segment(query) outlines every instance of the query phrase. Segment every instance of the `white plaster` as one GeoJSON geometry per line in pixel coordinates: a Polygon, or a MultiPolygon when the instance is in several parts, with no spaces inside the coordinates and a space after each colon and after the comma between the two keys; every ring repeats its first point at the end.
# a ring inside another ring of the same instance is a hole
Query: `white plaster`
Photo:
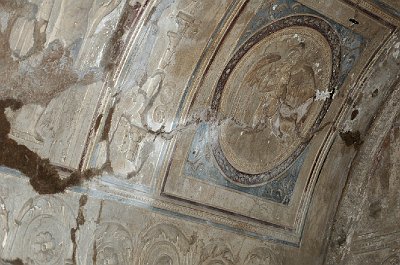
{"type": "Polygon", "coordinates": [[[2,248],[4,248],[6,244],[8,236],[7,230],[6,232],[5,230],[4,238],[2,244],[2,248]]]}
{"type": "Polygon", "coordinates": [[[8,25],[9,15],[8,13],[0,11],[0,29],[3,34],[8,25]]]}
{"type": "Polygon", "coordinates": [[[317,89],[315,99],[316,101],[323,100],[323,101],[327,99],[331,96],[331,92],[330,92],[327,90],[321,90],[317,89]]]}
{"type": "Polygon", "coordinates": [[[400,54],[400,42],[398,42],[394,45],[395,51],[393,53],[393,57],[396,59],[398,59],[400,54]]]}

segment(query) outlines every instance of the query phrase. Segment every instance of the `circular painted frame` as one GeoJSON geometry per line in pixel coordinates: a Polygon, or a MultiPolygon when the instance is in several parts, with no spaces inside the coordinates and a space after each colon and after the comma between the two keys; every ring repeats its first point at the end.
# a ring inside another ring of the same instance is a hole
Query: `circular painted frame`
{"type": "MultiPolygon", "coordinates": [[[[335,89],[338,85],[339,80],[340,60],[341,55],[340,46],[340,40],[337,33],[331,25],[326,21],[318,17],[306,15],[297,15],[284,18],[266,26],[259,30],[240,46],[229,61],[218,80],[212,100],[211,106],[212,116],[217,120],[222,96],[226,84],[233,70],[242,58],[258,43],[266,37],[280,30],[297,26],[307,27],[318,31],[326,40],[331,48],[332,56],[332,72],[328,87],[331,97],[325,100],[323,105],[313,125],[310,130],[310,132],[317,130],[323,119],[332,101],[332,97],[335,89]]],[[[251,174],[239,171],[230,164],[222,150],[219,138],[219,127],[218,122],[209,127],[212,138],[211,147],[215,160],[226,178],[230,181],[241,186],[257,186],[262,185],[274,179],[279,176],[288,169],[304,150],[307,146],[311,138],[299,145],[288,158],[268,171],[257,174],[251,174]]]]}

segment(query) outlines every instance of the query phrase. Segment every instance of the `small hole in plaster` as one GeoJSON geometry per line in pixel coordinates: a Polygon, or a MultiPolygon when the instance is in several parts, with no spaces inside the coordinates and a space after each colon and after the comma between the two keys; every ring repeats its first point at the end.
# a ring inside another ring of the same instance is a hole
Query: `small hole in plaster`
{"type": "Polygon", "coordinates": [[[372,92],[371,96],[373,97],[376,97],[378,94],[378,89],[376,89],[372,92]]]}
{"type": "Polygon", "coordinates": [[[354,110],[353,111],[351,115],[351,120],[354,120],[357,116],[359,113],[360,112],[356,109],[354,110]]]}
{"type": "Polygon", "coordinates": [[[356,19],[352,18],[350,18],[349,21],[354,25],[358,25],[359,23],[356,19]]]}

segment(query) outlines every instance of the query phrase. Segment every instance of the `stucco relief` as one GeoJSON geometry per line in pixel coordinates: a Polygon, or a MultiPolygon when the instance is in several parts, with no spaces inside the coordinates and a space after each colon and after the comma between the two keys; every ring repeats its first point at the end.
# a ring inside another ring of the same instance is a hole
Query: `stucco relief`
{"type": "MultiPolygon", "coordinates": [[[[154,22],[142,28],[144,38],[142,42],[149,42],[149,65],[142,66],[138,61],[131,65],[140,69],[130,74],[136,75],[145,69],[140,78],[141,80],[132,86],[124,85],[118,93],[112,118],[109,140],[109,154],[111,165],[116,175],[133,183],[148,186],[153,182],[152,177],[162,145],[173,136],[168,135],[172,121],[171,118],[176,110],[176,103],[179,98],[180,88],[173,76],[188,69],[178,69],[185,63],[179,52],[186,45],[192,45],[196,42],[205,38],[203,31],[211,29],[202,29],[201,25],[213,19],[225,4],[221,2],[209,1],[178,1],[173,7],[164,3],[152,7],[156,10],[148,19],[154,22]],[[166,133],[164,137],[160,137],[162,133],[166,133]],[[203,10],[206,14],[201,13],[203,10]]],[[[131,55],[134,59],[137,51],[132,51],[131,55]]]]}
{"type": "Polygon", "coordinates": [[[176,226],[168,224],[158,224],[146,231],[140,239],[140,247],[137,259],[136,260],[136,264],[143,265],[181,265],[192,264],[190,251],[193,244],[192,240],[187,237],[183,232],[179,230],[176,226]]]}
{"type": "Polygon", "coordinates": [[[228,244],[228,242],[224,242],[224,240],[216,238],[203,247],[199,259],[199,265],[232,265],[236,264],[237,260],[228,244]]]}
{"type": "Polygon", "coordinates": [[[398,252],[397,254],[393,254],[388,257],[380,264],[382,265],[396,265],[400,264],[400,255],[398,252]]]}
{"type": "Polygon", "coordinates": [[[134,252],[133,243],[129,231],[120,224],[116,223],[109,222],[105,222],[98,225],[94,234],[93,246],[88,255],[88,260],[92,262],[91,264],[125,265],[129,265],[132,264],[133,256],[133,250],[134,252]]]}
{"type": "MultiPolygon", "coordinates": [[[[120,69],[130,85],[119,81],[113,65],[108,64],[106,81],[87,79],[44,99],[37,95],[56,85],[39,82],[24,97],[37,97],[44,105],[23,102],[20,110],[5,109],[12,128],[8,137],[51,160],[52,166],[61,172],[61,167],[86,169],[82,156],[92,156],[85,143],[101,141],[107,154],[107,161],[97,164],[93,174],[108,174],[100,178],[94,177],[76,187],[69,186],[61,196],[37,196],[24,175],[1,167],[0,190],[0,264],[44,264],[235,265],[320,264],[327,241],[328,219],[335,210],[337,201],[333,196],[341,191],[340,182],[346,182],[346,168],[350,167],[352,146],[338,137],[335,118],[342,115],[341,109],[354,108],[350,125],[355,127],[359,117],[372,117],[378,107],[373,100],[387,94],[386,81],[394,79],[397,68],[389,68],[394,62],[372,58],[377,52],[398,59],[399,52],[378,51],[385,40],[385,22],[361,10],[355,22],[380,30],[383,35],[358,37],[356,23],[347,29],[348,17],[357,7],[348,0],[314,1],[323,4],[335,4],[335,16],[343,16],[337,21],[319,14],[333,8],[311,10],[294,0],[249,1],[185,0],[91,0],[78,2],[71,0],[20,0],[30,11],[9,21],[0,3],[0,29],[11,32],[4,43],[23,74],[41,69],[40,61],[50,62],[55,67],[45,71],[69,77],[69,68],[81,78],[86,73],[103,75],[93,69],[100,67],[110,38],[121,45],[116,53],[127,55],[116,68],[132,67],[129,71],[120,69]],[[134,16],[141,7],[146,17],[140,17],[139,28],[124,28],[135,23],[119,23],[118,34],[114,35],[121,12],[134,16]],[[361,75],[365,63],[370,69],[383,68],[382,78],[361,75]],[[361,86],[364,99],[346,98],[350,88],[356,90],[361,86]],[[91,199],[79,207],[78,216],[70,205],[77,205],[77,195],[91,199]],[[178,116],[188,110],[195,105],[194,119],[178,116]],[[222,177],[222,184],[206,178],[209,172],[222,177]],[[333,95],[339,84],[344,84],[334,102],[333,95]],[[31,54],[39,47],[51,52],[31,54]],[[176,148],[175,143],[190,146],[184,150],[176,148]],[[378,92],[368,91],[376,84],[378,92]],[[352,51],[340,54],[343,47],[352,51]],[[338,176],[329,174],[333,167],[338,176]],[[132,183],[146,186],[137,189],[132,183]],[[368,84],[365,88],[354,80],[368,84]],[[195,171],[203,178],[190,174],[195,171]],[[356,106],[360,100],[365,107],[356,106]],[[182,132],[183,138],[174,138],[182,132]]],[[[399,264],[398,194],[399,133],[397,121],[377,161],[379,165],[366,206],[366,216],[372,220],[362,224],[374,228],[385,222],[391,225],[375,234],[356,230],[363,246],[351,245],[351,251],[379,253],[372,264],[390,265],[399,264]]],[[[43,73],[33,72],[34,84],[43,73]]],[[[359,122],[369,125],[376,116],[359,122]]],[[[57,84],[61,78],[49,76],[57,84]]],[[[0,33],[0,53],[3,44],[0,33]]]]}
{"type": "Polygon", "coordinates": [[[70,230],[75,224],[72,212],[68,205],[63,200],[53,196],[42,196],[33,198],[26,202],[16,217],[17,230],[12,242],[12,253],[19,253],[24,256],[20,258],[32,265],[47,264],[51,265],[62,264],[70,260],[72,251],[72,243],[70,237],[70,230]]]}
{"type": "Polygon", "coordinates": [[[26,58],[42,47],[46,48],[55,41],[60,41],[63,47],[68,48],[75,46],[79,46],[79,53],[75,54],[76,58],[75,65],[77,69],[87,71],[91,68],[100,67],[100,63],[102,55],[102,51],[107,44],[107,39],[110,38],[109,33],[114,31],[123,7],[121,0],[103,1],[92,0],[75,3],[69,0],[59,0],[39,1],[33,0],[26,4],[27,11],[14,21],[10,34],[10,47],[14,54],[18,58],[26,58]]]}
{"type": "Polygon", "coordinates": [[[49,158],[52,163],[69,168],[78,168],[82,156],[72,154],[73,150],[79,149],[83,152],[85,142],[89,132],[96,105],[99,99],[102,86],[102,82],[98,82],[88,85],[76,85],[61,93],[53,99],[45,106],[34,104],[30,104],[24,105],[21,109],[14,112],[10,111],[7,114],[12,123],[11,127],[10,138],[15,139],[17,142],[25,144],[45,158],[49,158]],[[85,124],[79,127],[72,125],[83,120],[85,124]]]}
{"type": "Polygon", "coordinates": [[[263,247],[259,247],[251,251],[247,256],[245,260],[244,265],[279,265],[281,264],[275,254],[273,254],[271,250],[263,247]]]}
{"type": "Polygon", "coordinates": [[[219,109],[220,120],[228,119],[219,130],[219,137],[222,150],[227,159],[237,170],[251,174],[257,174],[271,170],[290,157],[304,140],[315,122],[322,107],[323,103],[313,100],[317,89],[328,88],[331,74],[332,57],[329,45],[317,31],[304,27],[283,29],[273,34],[261,41],[247,53],[235,67],[230,74],[224,88],[219,109]]]}
{"type": "Polygon", "coordinates": [[[75,143],[82,148],[82,153],[88,136],[95,111],[98,106],[98,98],[101,94],[102,84],[96,82],[102,78],[104,69],[103,54],[109,45],[122,11],[125,6],[125,1],[96,1],[90,0],[77,3],[69,0],[60,0],[34,1],[22,1],[14,4],[9,1],[4,2],[5,11],[10,16],[4,33],[14,64],[19,64],[21,77],[13,74],[3,92],[11,87],[27,87],[28,92],[18,92],[17,98],[28,103],[15,113],[9,112],[8,116],[12,124],[11,128],[10,137],[58,165],[70,169],[75,169],[79,167],[80,155],[71,155],[71,149],[75,149],[75,143]],[[86,129],[65,123],[79,121],[85,118],[86,129]],[[47,99],[38,100],[29,96],[35,91],[39,91],[47,99]],[[13,4],[16,10],[12,9],[13,4]]]}
{"type": "Polygon", "coordinates": [[[265,183],[285,171],[298,157],[305,148],[313,132],[318,126],[326,111],[328,101],[317,101],[315,96],[318,90],[332,92],[337,82],[338,64],[337,51],[332,51],[330,46],[335,40],[327,40],[323,33],[313,29],[313,25],[321,25],[322,32],[329,31],[330,26],[323,21],[316,18],[298,17],[285,19],[278,23],[287,26],[271,32],[266,29],[262,30],[242,45],[228,64],[218,82],[212,105],[217,120],[222,121],[220,128],[214,130],[214,134],[218,134],[217,141],[213,146],[213,152],[217,162],[227,178],[241,185],[257,185],[265,183]]]}
{"type": "MultiPolygon", "coordinates": [[[[205,109],[210,111],[193,124],[194,137],[190,137],[192,130],[178,139],[163,191],[166,195],[192,202],[246,218],[266,226],[271,223],[283,226],[299,237],[305,210],[309,194],[305,186],[314,173],[310,172],[315,153],[308,153],[310,141],[315,146],[321,143],[313,142],[313,135],[318,131],[332,101],[335,91],[341,85],[340,80],[347,74],[339,72],[342,61],[340,39],[344,38],[334,29],[337,25],[329,23],[323,18],[301,14],[289,16],[251,29],[250,23],[244,28],[254,30],[251,35],[246,31],[242,31],[247,38],[221,44],[220,55],[217,51],[216,61],[209,66],[214,72],[207,73],[200,87],[193,88],[194,101],[182,102],[185,107],[190,109],[187,119],[205,109]],[[226,51],[234,43],[228,58],[222,51],[226,51]],[[270,212],[279,212],[281,216],[271,218],[270,212]],[[318,95],[319,91],[324,91],[325,95],[322,100],[318,95]],[[181,162],[182,153],[187,154],[186,161],[181,162]],[[270,201],[284,204],[278,206],[270,201]]],[[[255,18],[251,23],[259,23],[255,18]]],[[[264,14],[265,10],[259,10],[264,14]]]]}
{"type": "Polygon", "coordinates": [[[124,5],[124,1],[118,0],[110,0],[106,1],[100,0],[94,0],[91,7],[87,14],[86,20],[87,26],[85,32],[84,38],[75,62],[75,68],[82,70],[88,70],[95,67],[101,67],[103,54],[107,46],[107,41],[110,37],[109,33],[115,30],[124,5]]]}

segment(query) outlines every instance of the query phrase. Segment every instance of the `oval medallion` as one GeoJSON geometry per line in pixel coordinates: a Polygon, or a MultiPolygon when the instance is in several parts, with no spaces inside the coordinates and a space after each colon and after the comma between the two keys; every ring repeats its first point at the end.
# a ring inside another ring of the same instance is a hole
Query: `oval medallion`
{"type": "Polygon", "coordinates": [[[332,49],[338,41],[335,31],[324,20],[308,16],[298,16],[284,19],[269,25],[258,32],[240,47],[229,62],[218,82],[212,105],[215,116],[220,124],[212,129],[216,140],[213,144],[213,152],[217,162],[227,178],[241,185],[260,185],[279,175],[292,164],[305,148],[313,132],[319,125],[332,99],[315,100],[316,91],[332,92],[336,82],[339,63],[339,50],[332,49]]]}

